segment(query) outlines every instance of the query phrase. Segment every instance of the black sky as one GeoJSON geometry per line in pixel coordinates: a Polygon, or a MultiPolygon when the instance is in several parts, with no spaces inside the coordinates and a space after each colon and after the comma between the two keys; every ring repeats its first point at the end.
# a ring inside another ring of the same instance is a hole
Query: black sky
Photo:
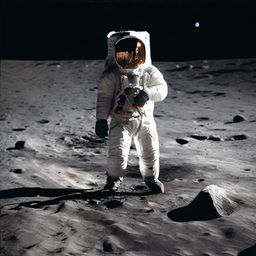
{"type": "Polygon", "coordinates": [[[256,14],[253,1],[245,0],[235,0],[231,1],[219,0],[200,0],[196,1],[188,0],[161,0],[157,1],[149,0],[122,0],[103,1],[63,0],[1,0],[1,59],[103,59],[106,54],[106,35],[112,30],[147,30],[151,36],[152,60],[180,60],[214,58],[256,57],[256,14]],[[199,22],[200,26],[196,27],[195,22],[199,22]]]}

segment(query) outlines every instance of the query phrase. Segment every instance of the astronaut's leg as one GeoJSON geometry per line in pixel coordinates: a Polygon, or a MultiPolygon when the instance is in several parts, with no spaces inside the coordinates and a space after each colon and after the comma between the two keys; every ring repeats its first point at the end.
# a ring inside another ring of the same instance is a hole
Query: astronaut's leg
{"type": "Polygon", "coordinates": [[[109,145],[107,165],[107,180],[106,184],[105,189],[113,190],[117,190],[122,181],[124,173],[127,167],[128,158],[132,137],[131,133],[128,127],[120,122],[112,120],[111,125],[109,136],[109,145]]]}
{"type": "Polygon", "coordinates": [[[153,192],[160,193],[164,193],[164,187],[162,183],[158,180],[159,174],[159,143],[157,130],[155,122],[153,118],[149,119],[144,118],[144,119],[138,132],[134,138],[134,140],[139,157],[140,171],[144,180],[146,184],[153,192]]]}

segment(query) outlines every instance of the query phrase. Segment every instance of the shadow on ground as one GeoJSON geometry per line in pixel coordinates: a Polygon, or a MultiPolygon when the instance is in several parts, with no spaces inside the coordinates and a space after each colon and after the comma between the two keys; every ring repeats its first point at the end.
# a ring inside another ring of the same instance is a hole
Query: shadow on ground
{"type": "Polygon", "coordinates": [[[240,252],[237,256],[255,256],[256,254],[256,244],[254,245],[253,246],[246,249],[240,252]]]}
{"type": "Polygon", "coordinates": [[[18,197],[35,197],[39,196],[48,197],[56,197],[53,199],[42,201],[37,201],[21,202],[15,207],[11,209],[17,210],[23,207],[36,208],[40,208],[49,205],[54,205],[58,204],[62,201],[79,199],[83,200],[94,199],[103,199],[113,195],[120,196],[142,196],[151,195],[155,193],[149,191],[135,192],[115,192],[104,190],[98,190],[94,191],[77,189],[57,189],[47,188],[33,187],[29,188],[23,187],[25,188],[20,188],[5,190],[0,191],[0,199],[8,199],[18,197]]]}
{"type": "Polygon", "coordinates": [[[207,193],[202,193],[202,192],[198,194],[198,195],[189,205],[179,208],[172,210],[168,213],[168,217],[172,220],[176,222],[201,221],[215,219],[221,217],[217,211],[214,206],[211,198],[209,194],[207,193]]]}

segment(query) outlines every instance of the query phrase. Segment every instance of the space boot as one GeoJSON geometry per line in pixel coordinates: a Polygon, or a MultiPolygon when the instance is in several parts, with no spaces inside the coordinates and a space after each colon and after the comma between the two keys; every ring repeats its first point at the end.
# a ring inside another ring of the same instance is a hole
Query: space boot
{"type": "Polygon", "coordinates": [[[150,190],[151,192],[156,193],[164,193],[164,186],[162,182],[157,179],[153,177],[145,177],[144,179],[145,183],[150,190]]]}

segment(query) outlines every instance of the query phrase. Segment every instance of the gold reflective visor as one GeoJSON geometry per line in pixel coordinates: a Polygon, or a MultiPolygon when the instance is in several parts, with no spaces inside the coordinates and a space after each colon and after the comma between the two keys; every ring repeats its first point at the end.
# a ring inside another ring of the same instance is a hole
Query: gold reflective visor
{"type": "Polygon", "coordinates": [[[140,40],[133,38],[127,38],[121,40],[116,44],[115,51],[115,57],[117,62],[122,68],[127,69],[133,69],[137,67],[141,64],[145,63],[145,47],[141,40],[140,40]]]}

